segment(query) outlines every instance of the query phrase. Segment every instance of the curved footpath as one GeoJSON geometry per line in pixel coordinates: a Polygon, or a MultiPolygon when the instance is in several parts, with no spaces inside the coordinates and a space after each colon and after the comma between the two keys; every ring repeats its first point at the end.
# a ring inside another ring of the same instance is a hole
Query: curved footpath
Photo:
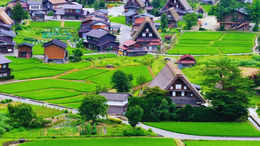
{"type": "MultiPolygon", "coordinates": [[[[177,133],[164,130],[156,128],[139,123],[137,126],[147,130],[150,129],[155,133],[161,136],[171,138],[175,138],[183,140],[188,140],[186,139],[193,140],[231,140],[250,141],[260,141],[260,137],[225,137],[205,136],[200,136],[184,134],[177,133]]],[[[13,96],[1,93],[0,94],[0,100],[3,99],[10,99],[14,101],[15,102],[20,102],[28,104],[43,106],[50,108],[62,110],[67,110],[70,112],[74,113],[78,113],[78,110],[61,106],[44,102],[28,99],[17,97],[19,96],[13,96]]],[[[255,117],[254,121],[253,121],[249,119],[260,131],[259,126],[259,125],[254,122],[259,121],[260,121],[260,119],[256,113],[255,109],[251,108],[249,109],[250,115],[255,117]]],[[[128,124],[128,122],[127,121],[123,121],[123,123],[128,124]]]]}

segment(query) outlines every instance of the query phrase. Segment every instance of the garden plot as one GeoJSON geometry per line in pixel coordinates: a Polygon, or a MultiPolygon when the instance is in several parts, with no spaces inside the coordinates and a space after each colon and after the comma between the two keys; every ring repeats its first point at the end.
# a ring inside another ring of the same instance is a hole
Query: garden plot
{"type": "Polygon", "coordinates": [[[252,52],[253,47],[256,34],[252,33],[236,32],[185,32],[178,38],[177,43],[172,49],[168,50],[167,54],[182,54],[203,55],[211,55],[222,54],[243,53],[248,53],[252,52]]]}

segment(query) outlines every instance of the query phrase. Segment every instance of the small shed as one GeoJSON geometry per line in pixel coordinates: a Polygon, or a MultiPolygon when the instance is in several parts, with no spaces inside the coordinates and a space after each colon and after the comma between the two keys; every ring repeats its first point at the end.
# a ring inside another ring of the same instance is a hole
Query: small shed
{"type": "Polygon", "coordinates": [[[32,49],[34,45],[29,43],[23,43],[21,44],[20,44],[16,47],[18,47],[18,57],[23,58],[31,58],[32,56],[32,49]]]}
{"type": "Polygon", "coordinates": [[[108,113],[110,115],[124,115],[127,109],[128,103],[128,98],[132,96],[131,95],[127,93],[114,93],[102,92],[104,93],[100,93],[99,95],[104,96],[107,100],[107,105],[109,106],[108,113]]]}
{"type": "Polygon", "coordinates": [[[67,44],[59,40],[55,39],[53,40],[46,43],[45,42],[43,46],[44,48],[44,62],[48,63],[52,62],[57,63],[65,63],[68,59],[68,51],[66,50],[67,46],[67,44]]]}
{"type": "Polygon", "coordinates": [[[177,63],[179,66],[179,68],[190,67],[195,65],[196,63],[196,61],[194,57],[190,55],[184,55],[182,56],[181,56],[179,60],[178,59],[177,63]]]}

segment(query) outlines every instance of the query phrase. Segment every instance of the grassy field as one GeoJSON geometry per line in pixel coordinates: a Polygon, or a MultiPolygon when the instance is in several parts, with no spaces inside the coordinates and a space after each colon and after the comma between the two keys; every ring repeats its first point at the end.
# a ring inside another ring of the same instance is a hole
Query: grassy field
{"type": "Polygon", "coordinates": [[[146,122],[147,125],[166,130],[179,133],[195,135],[208,136],[228,136],[247,137],[260,137],[260,132],[248,122],[150,122],[146,122]]]}
{"type": "Polygon", "coordinates": [[[119,16],[117,17],[111,17],[109,18],[112,23],[126,24],[126,21],[125,16],[119,16]]]}
{"type": "Polygon", "coordinates": [[[11,0],[1,0],[0,2],[0,6],[4,6],[11,0]]]}
{"type": "Polygon", "coordinates": [[[38,140],[18,145],[21,146],[36,146],[34,145],[43,146],[47,145],[50,146],[61,146],[65,145],[70,146],[68,145],[81,146],[86,146],[84,145],[93,146],[111,146],[115,145],[124,146],[162,146],[160,145],[167,146],[175,146],[175,143],[173,139],[155,138],[92,138],[90,139],[70,139],[50,140],[38,140]]]}
{"type": "Polygon", "coordinates": [[[260,141],[185,141],[184,144],[185,142],[186,146],[233,146],[231,145],[236,146],[256,146],[260,145],[260,141]]]}
{"type": "Polygon", "coordinates": [[[254,44],[254,40],[256,36],[257,35],[253,33],[231,32],[184,32],[184,33],[180,35],[175,46],[171,49],[166,52],[169,54],[183,54],[204,55],[226,54],[238,53],[248,53],[252,52],[252,48],[254,44]]]}

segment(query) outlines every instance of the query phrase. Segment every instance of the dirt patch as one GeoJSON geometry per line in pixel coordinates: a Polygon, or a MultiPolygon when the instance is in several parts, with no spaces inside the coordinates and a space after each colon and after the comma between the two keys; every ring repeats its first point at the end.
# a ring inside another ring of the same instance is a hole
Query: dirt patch
{"type": "Polygon", "coordinates": [[[241,69],[242,76],[247,77],[251,77],[257,75],[260,71],[260,69],[259,68],[245,67],[239,67],[240,71],[241,69]]]}

